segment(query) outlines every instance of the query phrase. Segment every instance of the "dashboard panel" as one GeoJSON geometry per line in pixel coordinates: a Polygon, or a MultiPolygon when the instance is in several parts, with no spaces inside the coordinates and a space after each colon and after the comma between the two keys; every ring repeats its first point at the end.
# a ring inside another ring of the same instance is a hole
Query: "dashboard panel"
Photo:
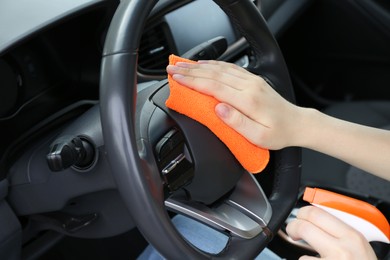
{"type": "Polygon", "coordinates": [[[165,74],[164,70],[167,64],[167,58],[169,54],[173,53],[181,55],[197,45],[219,36],[225,37],[229,46],[238,39],[238,34],[234,29],[225,13],[213,2],[208,0],[198,0],[182,6],[164,15],[152,24],[148,26],[141,40],[140,49],[139,65],[140,73],[145,74],[165,74]]]}

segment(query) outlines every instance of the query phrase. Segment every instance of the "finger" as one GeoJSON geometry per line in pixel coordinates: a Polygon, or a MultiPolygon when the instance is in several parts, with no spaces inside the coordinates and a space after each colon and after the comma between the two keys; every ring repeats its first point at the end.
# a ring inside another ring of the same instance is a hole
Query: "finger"
{"type": "Polygon", "coordinates": [[[179,74],[185,76],[204,78],[211,79],[219,82],[233,88],[238,89],[243,89],[245,85],[242,80],[246,80],[250,75],[245,74],[236,66],[231,66],[232,64],[227,63],[222,65],[210,64],[194,64],[179,62],[174,66],[171,65],[167,67],[167,72],[172,75],[175,74],[179,74]]]}
{"type": "Polygon", "coordinates": [[[317,260],[320,258],[311,256],[303,255],[305,256],[302,256],[298,259],[301,260],[317,260]]]}
{"type": "Polygon", "coordinates": [[[241,75],[248,75],[257,76],[248,71],[244,68],[237,65],[236,64],[222,61],[210,60],[201,60],[197,62],[199,63],[197,64],[210,64],[214,65],[230,67],[234,69],[236,70],[234,71],[239,71],[241,75]]]}
{"type": "Polygon", "coordinates": [[[187,87],[206,94],[204,91],[209,88],[222,86],[225,88],[232,88],[238,90],[242,90],[244,85],[243,82],[244,80],[233,75],[220,72],[215,72],[202,69],[196,69],[192,68],[190,69],[186,68],[182,68],[175,66],[169,65],[167,68],[167,72],[172,76],[174,80],[187,87]],[[198,82],[202,84],[194,84],[198,82]]]}
{"type": "Polygon", "coordinates": [[[267,140],[269,139],[264,137],[267,136],[268,128],[260,123],[253,120],[242,113],[240,111],[229,105],[224,103],[220,103],[215,107],[215,111],[218,117],[226,124],[232,128],[246,138],[250,142],[260,147],[269,148],[267,143],[263,140],[267,140]]]}
{"type": "Polygon", "coordinates": [[[312,223],[305,220],[300,219],[296,219],[287,225],[287,232],[292,239],[297,240],[304,240],[315,250],[323,257],[332,252],[337,245],[337,239],[326,232],[312,223]]]}
{"type": "Polygon", "coordinates": [[[236,99],[239,94],[240,90],[235,89],[228,86],[220,82],[213,79],[196,77],[184,76],[180,74],[173,74],[172,78],[179,83],[198,92],[211,96],[222,102],[230,103],[236,99]]]}
{"type": "MultiPolygon", "coordinates": [[[[197,67],[197,66],[210,70],[222,71],[228,73],[229,73],[238,77],[246,78],[249,76],[255,76],[255,75],[243,68],[233,63],[226,62],[222,61],[210,60],[201,60],[203,61],[199,61],[196,63],[190,63],[192,67],[193,66],[197,67]]],[[[181,63],[183,62],[179,62],[175,64],[182,67],[182,65],[186,66],[186,64],[181,63]]]]}
{"type": "Polygon", "coordinates": [[[334,216],[322,209],[316,207],[310,206],[300,208],[298,213],[297,218],[306,220],[312,223],[325,231],[336,238],[340,238],[356,231],[353,228],[334,216]]]}

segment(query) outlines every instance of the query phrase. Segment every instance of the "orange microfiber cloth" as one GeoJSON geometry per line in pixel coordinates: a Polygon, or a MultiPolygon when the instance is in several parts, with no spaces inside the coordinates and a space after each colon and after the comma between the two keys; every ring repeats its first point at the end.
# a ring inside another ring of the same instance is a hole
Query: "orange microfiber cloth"
{"type": "MultiPolygon", "coordinates": [[[[166,102],[166,106],[199,122],[209,128],[230,150],[235,157],[248,172],[253,173],[257,173],[263,170],[266,166],[269,160],[269,151],[254,145],[237,132],[225,124],[215,113],[215,106],[220,102],[213,97],[203,94],[189,88],[185,87],[174,81],[170,75],[168,75],[168,79],[170,90],[170,95],[166,102]]],[[[196,63],[193,61],[173,55],[170,55],[169,60],[169,65],[173,65],[179,62],[183,62],[196,63]]]]}

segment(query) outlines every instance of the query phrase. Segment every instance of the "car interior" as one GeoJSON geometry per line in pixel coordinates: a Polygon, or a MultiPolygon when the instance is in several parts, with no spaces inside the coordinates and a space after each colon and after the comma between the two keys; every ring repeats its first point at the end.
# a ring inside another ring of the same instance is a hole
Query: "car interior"
{"type": "MultiPolygon", "coordinates": [[[[164,102],[169,94],[166,69],[169,55],[174,54],[193,60],[214,59],[234,63],[268,79],[271,84],[283,97],[299,106],[314,108],[332,116],[356,123],[390,130],[390,3],[385,0],[243,0],[92,0],[22,1],[2,0],[0,7],[0,259],[136,259],[150,243],[168,259],[247,259],[251,259],[266,247],[284,259],[297,259],[303,255],[318,256],[305,241],[293,241],[286,233],[286,226],[295,216],[297,209],[308,204],[301,199],[305,187],[319,187],[365,201],[375,206],[390,220],[390,182],[331,157],[311,150],[291,147],[271,152],[270,162],[263,172],[251,174],[243,170],[221,141],[202,125],[168,109],[164,102]],[[231,236],[228,249],[216,255],[205,253],[193,246],[176,231],[170,220],[175,214],[182,214],[231,236]]],[[[370,242],[379,259],[390,259],[389,244],[370,242]]]]}

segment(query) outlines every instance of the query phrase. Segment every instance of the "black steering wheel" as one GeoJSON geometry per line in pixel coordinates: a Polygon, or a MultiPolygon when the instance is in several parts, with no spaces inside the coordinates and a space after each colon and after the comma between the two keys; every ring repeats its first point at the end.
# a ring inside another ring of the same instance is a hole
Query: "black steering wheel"
{"type": "MultiPolygon", "coordinates": [[[[274,178],[271,195],[267,198],[255,178],[243,169],[220,140],[205,127],[190,119],[166,108],[164,103],[169,94],[166,80],[137,94],[137,68],[138,48],[142,32],[148,16],[158,0],[144,0],[140,1],[122,0],[111,23],[106,40],[102,61],[100,103],[103,133],[108,159],[120,193],[128,208],[136,225],[148,241],[167,259],[210,259],[250,259],[255,257],[267,244],[278,230],[294,206],[298,195],[300,171],[300,150],[296,148],[288,148],[273,152],[271,170],[274,174],[274,178]],[[199,250],[184,239],[175,228],[170,219],[170,210],[190,217],[228,235],[230,240],[222,252],[216,255],[212,255],[199,250]]],[[[276,42],[255,5],[249,0],[213,0],[223,9],[253,48],[257,61],[249,70],[262,76],[283,96],[290,101],[294,102],[293,90],[283,57],[276,42]]]]}

